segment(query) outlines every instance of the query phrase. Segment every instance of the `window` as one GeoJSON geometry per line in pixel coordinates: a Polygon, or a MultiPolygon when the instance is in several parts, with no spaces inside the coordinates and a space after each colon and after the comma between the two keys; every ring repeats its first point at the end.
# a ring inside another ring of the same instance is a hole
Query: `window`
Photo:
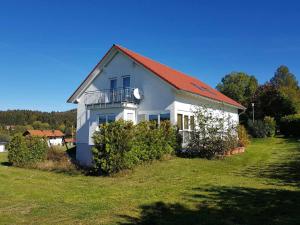
{"type": "Polygon", "coordinates": [[[116,116],[114,114],[111,114],[107,115],[100,115],[99,118],[99,125],[112,122],[116,120],[116,116]]]}
{"type": "Polygon", "coordinates": [[[138,122],[145,121],[146,121],[146,114],[139,114],[138,117],[138,122]]]}
{"type": "Polygon", "coordinates": [[[189,118],[186,114],[184,117],[184,129],[187,130],[189,129],[189,118]]]}
{"type": "Polygon", "coordinates": [[[160,121],[170,120],[170,113],[162,113],[164,114],[160,114],[160,121]]]}
{"type": "Polygon", "coordinates": [[[182,130],[183,128],[183,122],[182,124],[183,120],[183,115],[181,114],[177,114],[177,125],[179,130],[182,130]]]}
{"type": "Polygon", "coordinates": [[[125,76],[127,77],[123,77],[123,88],[129,88],[130,86],[130,76],[125,76]]]}
{"type": "Polygon", "coordinates": [[[114,115],[107,115],[107,123],[109,123],[115,121],[115,117],[117,116],[114,115]]]}
{"type": "Polygon", "coordinates": [[[149,121],[154,121],[158,122],[158,115],[149,115],[149,121]]]}
{"type": "Polygon", "coordinates": [[[190,128],[191,130],[195,130],[195,121],[194,116],[190,116],[190,128]]]}
{"type": "Polygon", "coordinates": [[[106,115],[100,115],[99,118],[99,125],[106,123],[106,115]]]}
{"type": "Polygon", "coordinates": [[[111,79],[110,82],[110,89],[112,90],[117,89],[117,79],[111,79]]]}

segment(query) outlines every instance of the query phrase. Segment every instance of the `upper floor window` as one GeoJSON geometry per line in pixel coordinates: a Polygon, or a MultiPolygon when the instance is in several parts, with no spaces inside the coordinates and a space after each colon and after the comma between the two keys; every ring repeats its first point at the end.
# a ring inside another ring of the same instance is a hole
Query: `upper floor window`
{"type": "Polygon", "coordinates": [[[130,83],[130,76],[125,76],[127,77],[123,77],[123,88],[129,88],[131,84],[130,83]]]}
{"type": "Polygon", "coordinates": [[[117,79],[111,79],[110,82],[110,89],[112,90],[117,89],[117,79]]]}

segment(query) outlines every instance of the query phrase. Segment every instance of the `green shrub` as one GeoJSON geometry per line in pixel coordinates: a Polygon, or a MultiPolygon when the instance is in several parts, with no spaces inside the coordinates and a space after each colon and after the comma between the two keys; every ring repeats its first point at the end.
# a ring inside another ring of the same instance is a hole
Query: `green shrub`
{"type": "Polygon", "coordinates": [[[171,126],[169,122],[162,122],[159,126],[154,122],[142,122],[136,125],[131,122],[121,120],[106,124],[101,124],[99,131],[95,132],[93,137],[95,146],[92,150],[93,158],[93,168],[96,173],[101,174],[113,174],[125,169],[131,169],[136,165],[143,162],[157,159],[161,159],[164,155],[172,153],[176,145],[176,140],[175,129],[171,126]]]}
{"type": "Polygon", "coordinates": [[[300,114],[292,114],[294,115],[289,115],[281,118],[279,125],[280,131],[280,132],[286,136],[289,136],[300,137],[300,114]]]}
{"type": "Polygon", "coordinates": [[[238,136],[239,140],[238,142],[239,146],[244,147],[245,147],[250,143],[249,136],[246,129],[243,125],[239,125],[238,128],[238,136]]]}
{"type": "Polygon", "coordinates": [[[232,123],[231,118],[225,115],[215,116],[213,112],[209,109],[204,106],[199,106],[194,112],[196,120],[196,124],[195,128],[191,134],[188,142],[187,149],[183,151],[183,155],[189,156],[197,156],[206,158],[210,159],[224,156],[226,152],[233,149],[237,147],[238,143],[238,139],[237,135],[236,124],[232,123]]]}
{"type": "Polygon", "coordinates": [[[248,122],[248,128],[250,133],[252,137],[259,138],[272,137],[275,135],[276,125],[274,118],[270,117],[266,116],[263,121],[259,120],[255,120],[254,123],[250,120],[248,122]]]}
{"type": "Polygon", "coordinates": [[[266,116],[263,121],[265,128],[265,132],[267,137],[271,137],[275,136],[276,128],[276,122],[273,117],[266,116]]]}
{"type": "Polygon", "coordinates": [[[9,162],[16,166],[22,166],[26,165],[29,160],[29,149],[28,149],[25,137],[23,137],[20,133],[19,135],[15,135],[9,143],[8,146],[8,158],[9,162]]]}
{"type": "Polygon", "coordinates": [[[16,166],[22,167],[31,166],[37,162],[39,162],[45,159],[47,154],[48,148],[47,144],[44,139],[36,137],[32,137],[26,138],[19,134],[14,136],[8,145],[8,158],[9,162],[16,166]]]}
{"type": "Polygon", "coordinates": [[[132,147],[133,127],[132,122],[128,122],[122,120],[114,122],[107,124],[102,124],[100,127],[100,131],[96,132],[93,137],[95,146],[92,150],[93,158],[93,166],[95,170],[99,173],[104,173],[108,174],[115,173],[123,169],[127,168],[131,168],[132,165],[136,163],[136,158],[130,151],[132,147]]]}

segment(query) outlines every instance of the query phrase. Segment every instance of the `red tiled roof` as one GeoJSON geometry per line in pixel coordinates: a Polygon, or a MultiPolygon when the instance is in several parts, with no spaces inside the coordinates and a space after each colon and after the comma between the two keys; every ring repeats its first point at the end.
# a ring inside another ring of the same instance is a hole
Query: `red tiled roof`
{"type": "Polygon", "coordinates": [[[66,138],[63,140],[67,143],[76,143],[76,139],[74,138],[66,138]]]}
{"type": "Polygon", "coordinates": [[[26,135],[36,136],[45,137],[62,137],[65,135],[59,130],[28,130],[23,134],[26,135]]]}
{"type": "Polygon", "coordinates": [[[215,100],[233,105],[239,108],[245,108],[241,104],[230,98],[221,93],[215,89],[212,88],[208,85],[195,78],[194,78],[174,69],[141,55],[123,47],[118,45],[113,46],[134,60],[139,63],[152,72],[173,86],[178,89],[196,94],[215,100]]]}

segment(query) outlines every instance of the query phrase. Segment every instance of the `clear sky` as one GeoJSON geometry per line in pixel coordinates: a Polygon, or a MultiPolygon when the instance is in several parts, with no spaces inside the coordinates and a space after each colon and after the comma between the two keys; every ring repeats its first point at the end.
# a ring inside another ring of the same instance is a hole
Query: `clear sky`
{"type": "Polygon", "coordinates": [[[131,0],[115,1],[111,0],[99,1],[28,0],[24,1],[0,0],[0,110],[13,109],[32,109],[46,111],[61,111],[77,107],[66,102],[67,99],[111,46],[116,43],[198,78],[214,87],[224,75],[234,71],[242,71],[256,76],[260,83],[269,80],[278,66],[282,64],[286,64],[299,80],[300,76],[300,1],[276,0],[255,1],[229,0],[224,1],[202,0],[195,1],[131,0]]]}

